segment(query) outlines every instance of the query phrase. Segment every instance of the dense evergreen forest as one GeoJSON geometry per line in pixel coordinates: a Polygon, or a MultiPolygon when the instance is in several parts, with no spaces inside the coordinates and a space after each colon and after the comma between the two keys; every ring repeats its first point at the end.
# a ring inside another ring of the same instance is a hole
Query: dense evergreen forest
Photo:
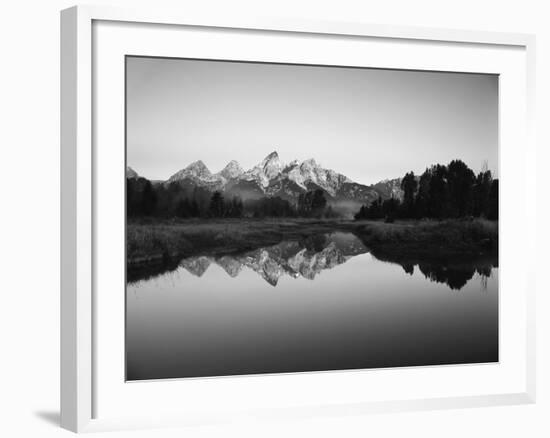
{"type": "Polygon", "coordinates": [[[384,200],[380,198],[369,205],[364,205],[355,216],[355,219],[385,219],[388,223],[397,218],[434,218],[438,219],[453,218],[482,217],[492,220],[498,220],[498,179],[493,179],[491,172],[487,170],[482,171],[477,175],[463,162],[459,160],[453,160],[447,166],[438,164],[431,167],[418,177],[412,172],[408,173],[401,179],[402,199],[391,198],[384,200]]]}
{"type": "Polygon", "coordinates": [[[226,198],[222,192],[218,191],[211,193],[207,190],[196,187],[190,192],[182,187],[177,183],[172,183],[167,186],[163,184],[152,184],[149,180],[142,178],[129,178],[127,182],[127,217],[192,218],[229,218],[252,217],[256,218],[271,217],[311,217],[324,218],[335,217],[332,207],[327,204],[325,193],[321,190],[309,191],[300,195],[296,203],[292,203],[279,197],[265,197],[260,199],[243,202],[241,198],[237,197],[226,198]]]}

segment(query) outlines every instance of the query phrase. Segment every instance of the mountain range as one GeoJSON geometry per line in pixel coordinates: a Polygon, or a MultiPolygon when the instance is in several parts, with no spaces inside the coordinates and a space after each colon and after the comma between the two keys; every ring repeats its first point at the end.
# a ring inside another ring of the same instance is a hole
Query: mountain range
{"type": "MultiPolygon", "coordinates": [[[[329,203],[335,207],[348,207],[353,210],[360,204],[370,203],[380,196],[384,199],[393,197],[401,199],[403,194],[400,186],[401,178],[381,181],[373,185],[366,185],[355,182],[343,174],[323,167],[312,158],[302,161],[294,160],[288,163],[283,163],[275,150],[268,155],[259,163],[248,170],[243,169],[237,161],[231,160],[220,172],[212,173],[201,159],[192,163],[175,173],[163,183],[167,185],[176,183],[185,188],[190,189],[198,187],[213,191],[223,191],[228,197],[239,196],[244,200],[257,199],[264,197],[278,197],[294,202],[302,192],[321,189],[325,194],[329,203]]],[[[127,171],[127,178],[138,178],[138,174],[128,166],[127,171]]]]}

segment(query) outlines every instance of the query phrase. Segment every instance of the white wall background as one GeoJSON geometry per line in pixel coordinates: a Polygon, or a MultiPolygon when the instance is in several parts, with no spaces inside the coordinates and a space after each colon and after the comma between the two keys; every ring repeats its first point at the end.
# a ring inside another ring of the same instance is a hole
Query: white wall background
{"type": "MultiPolygon", "coordinates": [[[[3,2],[0,15],[0,166],[1,187],[0,192],[0,349],[0,435],[8,437],[36,437],[69,436],[69,432],[58,429],[59,305],[59,10],[74,5],[70,0],[32,0],[3,2]]],[[[550,186],[545,175],[550,157],[548,128],[550,91],[550,32],[548,2],[532,0],[463,0],[459,1],[415,0],[342,0],[196,1],[177,0],[127,1],[94,1],[98,4],[193,8],[205,11],[242,11],[248,14],[305,17],[309,18],[350,21],[536,33],[538,38],[537,79],[537,124],[539,148],[538,171],[539,182],[538,313],[538,401],[536,405],[307,420],[274,424],[268,429],[254,424],[204,427],[193,429],[113,433],[109,436],[214,436],[256,437],[307,436],[366,436],[479,437],[550,436],[550,382],[548,377],[550,366],[550,289],[545,283],[545,269],[549,259],[546,248],[550,247],[548,228],[542,226],[550,222],[550,210],[546,205],[550,186]]]]}

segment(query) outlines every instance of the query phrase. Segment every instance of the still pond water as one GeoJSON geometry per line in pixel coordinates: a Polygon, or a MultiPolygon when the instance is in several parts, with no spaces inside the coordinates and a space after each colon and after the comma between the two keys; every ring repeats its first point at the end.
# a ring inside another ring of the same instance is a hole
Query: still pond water
{"type": "Polygon", "coordinates": [[[183,259],[175,269],[127,283],[126,347],[127,379],[132,380],[386,367],[492,362],[498,361],[498,270],[496,261],[453,264],[391,263],[376,259],[354,234],[337,232],[313,237],[305,241],[285,241],[277,245],[240,254],[199,256],[183,259]]]}

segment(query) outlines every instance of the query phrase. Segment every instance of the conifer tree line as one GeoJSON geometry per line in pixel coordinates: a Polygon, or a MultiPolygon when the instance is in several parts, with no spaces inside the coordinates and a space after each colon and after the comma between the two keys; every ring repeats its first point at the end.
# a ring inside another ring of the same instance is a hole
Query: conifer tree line
{"type": "Polygon", "coordinates": [[[385,219],[388,223],[397,218],[431,218],[438,219],[453,218],[482,217],[492,220],[498,220],[498,179],[494,179],[489,170],[482,170],[477,176],[462,160],[453,160],[447,166],[438,164],[426,169],[424,173],[418,177],[411,171],[404,176],[401,181],[401,188],[403,192],[402,200],[394,198],[383,200],[379,197],[369,205],[363,205],[355,215],[355,219],[385,219]]]}
{"type": "Polygon", "coordinates": [[[237,196],[227,197],[220,191],[211,192],[203,188],[197,187],[190,189],[181,187],[178,183],[172,183],[167,186],[160,184],[153,185],[150,181],[144,178],[127,179],[127,217],[199,218],[229,218],[252,217],[258,218],[271,217],[335,217],[335,213],[327,203],[324,192],[320,190],[310,191],[300,195],[297,204],[278,197],[266,197],[254,200],[249,200],[245,203],[237,196]]]}
{"type": "Polygon", "coordinates": [[[208,190],[196,187],[191,190],[182,188],[179,184],[173,183],[166,186],[159,184],[154,185],[148,180],[142,177],[135,179],[127,179],[127,216],[132,217],[162,217],[167,218],[174,217],[185,218],[208,217],[242,217],[244,210],[243,201],[236,196],[225,200],[221,192],[210,193],[208,190]]]}

